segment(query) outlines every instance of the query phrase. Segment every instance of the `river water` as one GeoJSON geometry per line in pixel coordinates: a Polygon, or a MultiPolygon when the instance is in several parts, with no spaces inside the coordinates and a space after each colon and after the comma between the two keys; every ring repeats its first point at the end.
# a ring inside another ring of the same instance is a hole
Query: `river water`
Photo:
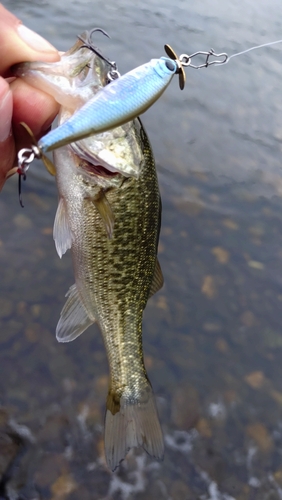
{"type": "MultiPolygon", "coordinates": [[[[144,346],[146,366],[156,395],[166,443],[164,463],[154,462],[139,450],[132,452],[114,475],[106,469],[103,457],[103,424],[108,371],[106,356],[98,329],[94,327],[73,343],[61,345],[56,342],[54,332],[66,291],[73,281],[69,254],[60,261],[56,255],[52,238],[52,227],[57,201],[56,187],[39,162],[33,168],[24,187],[24,211],[18,205],[16,180],[10,179],[0,196],[0,346],[0,403],[10,415],[10,424],[22,437],[21,452],[12,468],[0,483],[0,496],[16,499],[183,500],[277,500],[282,498],[282,215],[282,123],[281,76],[282,44],[232,59],[226,66],[197,70],[186,68],[186,88],[180,92],[176,77],[162,98],[142,117],[154,149],[163,203],[163,219],[159,255],[165,279],[165,287],[150,300],[144,315],[144,346]]],[[[72,45],[77,34],[97,26],[104,28],[113,38],[107,39],[97,33],[97,44],[112,60],[116,60],[122,73],[164,53],[163,44],[169,43],[178,54],[211,49],[231,55],[252,46],[281,38],[282,3],[277,0],[195,2],[158,0],[130,2],[126,0],[72,2],[4,0],[4,4],[26,24],[64,51],[72,45]]]]}

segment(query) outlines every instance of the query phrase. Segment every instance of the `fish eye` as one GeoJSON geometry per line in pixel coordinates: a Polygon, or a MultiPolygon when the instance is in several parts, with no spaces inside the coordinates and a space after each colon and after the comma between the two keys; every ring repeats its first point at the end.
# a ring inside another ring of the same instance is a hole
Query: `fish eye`
{"type": "Polygon", "coordinates": [[[173,71],[175,71],[175,65],[173,61],[171,60],[167,60],[166,59],[165,64],[168,70],[173,71]]]}

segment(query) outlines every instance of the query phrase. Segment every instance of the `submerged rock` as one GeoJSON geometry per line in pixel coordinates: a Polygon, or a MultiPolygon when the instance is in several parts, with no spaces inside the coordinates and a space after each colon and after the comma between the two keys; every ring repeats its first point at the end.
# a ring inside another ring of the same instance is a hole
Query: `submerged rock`
{"type": "Polygon", "coordinates": [[[8,411],[4,408],[0,408],[0,498],[6,498],[6,494],[9,488],[9,482],[13,475],[13,470],[20,459],[25,447],[26,443],[33,443],[34,439],[31,433],[27,427],[17,424],[9,415],[8,411]]]}
{"type": "Polygon", "coordinates": [[[9,418],[8,414],[4,408],[0,408],[0,482],[2,483],[5,475],[8,471],[17,455],[20,449],[22,442],[21,438],[11,428],[9,424],[9,418]]]}

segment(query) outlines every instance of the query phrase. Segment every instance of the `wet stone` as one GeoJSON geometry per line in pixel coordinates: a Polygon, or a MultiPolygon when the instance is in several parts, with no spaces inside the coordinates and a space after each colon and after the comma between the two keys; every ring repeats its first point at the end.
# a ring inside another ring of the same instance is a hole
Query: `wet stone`
{"type": "Polygon", "coordinates": [[[218,338],[215,345],[217,350],[223,354],[225,354],[227,353],[229,349],[228,344],[225,339],[221,338],[218,338]]]}
{"type": "MultiPolygon", "coordinates": [[[[237,499],[244,486],[242,482],[240,481],[238,477],[237,477],[231,473],[231,474],[226,477],[221,485],[221,489],[233,497],[237,499]]],[[[250,497],[245,497],[248,498],[250,497]]]]}
{"type": "MultiPolygon", "coordinates": [[[[64,456],[58,454],[52,453],[48,453],[41,457],[36,463],[35,468],[35,472],[34,477],[35,483],[40,489],[44,489],[49,488],[52,484],[54,485],[59,478],[62,473],[68,470],[68,464],[64,456]]],[[[58,489],[60,485],[59,483],[58,489]]]]}
{"type": "Polygon", "coordinates": [[[0,321],[0,345],[4,342],[8,342],[19,333],[21,332],[22,328],[22,323],[19,322],[12,319],[11,320],[4,322],[5,321],[0,321]]]}
{"type": "Polygon", "coordinates": [[[282,406],[282,392],[276,391],[277,390],[274,390],[270,391],[270,393],[271,397],[275,400],[278,405],[282,406]]]}
{"type": "Polygon", "coordinates": [[[217,294],[217,290],[214,277],[210,275],[207,275],[204,279],[201,289],[202,293],[210,300],[215,298],[217,294]]]}
{"type": "Polygon", "coordinates": [[[226,219],[223,220],[222,223],[225,227],[231,230],[235,231],[239,229],[239,227],[238,225],[234,220],[226,218],[226,219]]]}
{"type": "Polygon", "coordinates": [[[207,438],[211,438],[212,436],[212,430],[210,424],[208,420],[204,418],[200,418],[195,426],[197,430],[201,436],[207,438]]]}
{"type": "Polygon", "coordinates": [[[33,224],[31,219],[25,215],[21,213],[19,213],[13,218],[13,222],[15,226],[21,229],[29,229],[33,227],[33,224]]]}
{"type": "Polygon", "coordinates": [[[222,330],[222,327],[220,323],[208,321],[204,323],[202,329],[203,327],[203,330],[209,333],[216,333],[222,330]]]}
{"type": "Polygon", "coordinates": [[[264,264],[261,262],[253,260],[249,260],[247,263],[249,267],[250,267],[257,270],[264,270],[264,264]]]}
{"type": "Polygon", "coordinates": [[[245,376],[245,380],[249,386],[253,388],[254,389],[258,389],[262,388],[265,384],[266,383],[266,379],[262,371],[255,371],[245,376]]]}
{"type": "Polygon", "coordinates": [[[193,497],[192,493],[190,489],[187,484],[180,480],[179,480],[172,482],[172,486],[170,492],[170,496],[172,500],[191,500],[193,497]]]}
{"type": "Polygon", "coordinates": [[[266,453],[270,453],[272,450],[274,445],[272,437],[267,429],[262,423],[257,422],[247,426],[246,432],[249,438],[251,438],[256,444],[261,452],[266,453]]]}
{"type": "Polygon", "coordinates": [[[37,436],[41,443],[45,442],[47,444],[49,449],[58,449],[63,445],[65,436],[69,429],[70,424],[69,420],[67,416],[62,414],[54,415],[48,418],[48,419],[44,426],[37,436]]]}
{"type": "Polygon", "coordinates": [[[219,247],[214,247],[211,251],[212,253],[215,257],[218,263],[219,262],[221,264],[227,264],[229,260],[229,252],[223,248],[219,247]]]}
{"type": "Polygon", "coordinates": [[[277,469],[273,475],[274,478],[277,483],[278,483],[279,487],[282,487],[282,469],[281,466],[278,470],[277,469]]]}
{"type": "Polygon", "coordinates": [[[244,325],[250,328],[251,327],[252,327],[256,324],[256,320],[255,316],[252,311],[245,311],[241,316],[241,321],[243,324],[244,325]]]}
{"type": "Polygon", "coordinates": [[[281,331],[279,330],[274,330],[268,327],[266,327],[261,333],[262,339],[266,347],[274,349],[282,347],[282,340],[281,331]]]}
{"type": "Polygon", "coordinates": [[[63,474],[53,483],[51,487],[51,491],[53,495],[51,500],[58,500],[66,498],[69,494],[73,492],[78,486],[71,475],[69,474],[63,474]]]}
{"type": "Polygon", "coordinates": [[[3,476],[7,471],[11,464],[18,454],[22,444],[22,440],[20,436],[10,427],[9,422],[9,418],[8,414],[4,408],[0,408],[0,481],[2,480],[3,476]]]}

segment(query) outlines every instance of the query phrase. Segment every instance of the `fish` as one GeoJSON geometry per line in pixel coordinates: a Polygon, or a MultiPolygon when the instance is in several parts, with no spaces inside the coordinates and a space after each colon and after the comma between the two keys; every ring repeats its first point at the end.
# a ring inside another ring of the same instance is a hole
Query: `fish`
{"type": "MultiPolygon", "coordinates": [[[[75,282],[70,288],[55,332],[58,342],[68,342],[78,338],[92,323],[97,322],[101,330],[108,358],[110,375],[106,405],[105,426],[105,456],[108,467],[114,471],[132,447],[143,447],[150,456],[162,460],[164,452],[164,442],[152,388],[144,364],[142,342],[142,315],[148,299],[163,286],[163,277],[157,254],[161,217],[161,201],[153,154],[149,140],[141,121],[138,117],[130,122],[114,129],[57,149],[53,152],[59,200],[53,231],[56,248],[60,258],[70,248],[73,262],[75,282]],[[110,149],[110,157],[106,157],[110,149]]],[[[57,63],[27,63],[22,66],[22,74],[18,68],[18,76],[52,94],[61,104],[59,126],[79,111],[79,107],[100,92],[100,88],[107,84],[108,63],[82,46],[79,40],[57,63]]]]}
{"type": "MultiPolygon", "coordinates": [[[[38,147],[41,152],[45,153],[79,140],[112,129],[128,122],[142,114],[159,99],[179,69],[178,62],[167,57],[162,57],[158,59],[153,59],[146,63],[135,68],[104,86],[89,100],[58,127],[52,130],[41,138],[38,143],[38,147]]],[[[14,69],[15,76],[19,76],[22,72],[24,66],[18,65],[14,69]]]]}

